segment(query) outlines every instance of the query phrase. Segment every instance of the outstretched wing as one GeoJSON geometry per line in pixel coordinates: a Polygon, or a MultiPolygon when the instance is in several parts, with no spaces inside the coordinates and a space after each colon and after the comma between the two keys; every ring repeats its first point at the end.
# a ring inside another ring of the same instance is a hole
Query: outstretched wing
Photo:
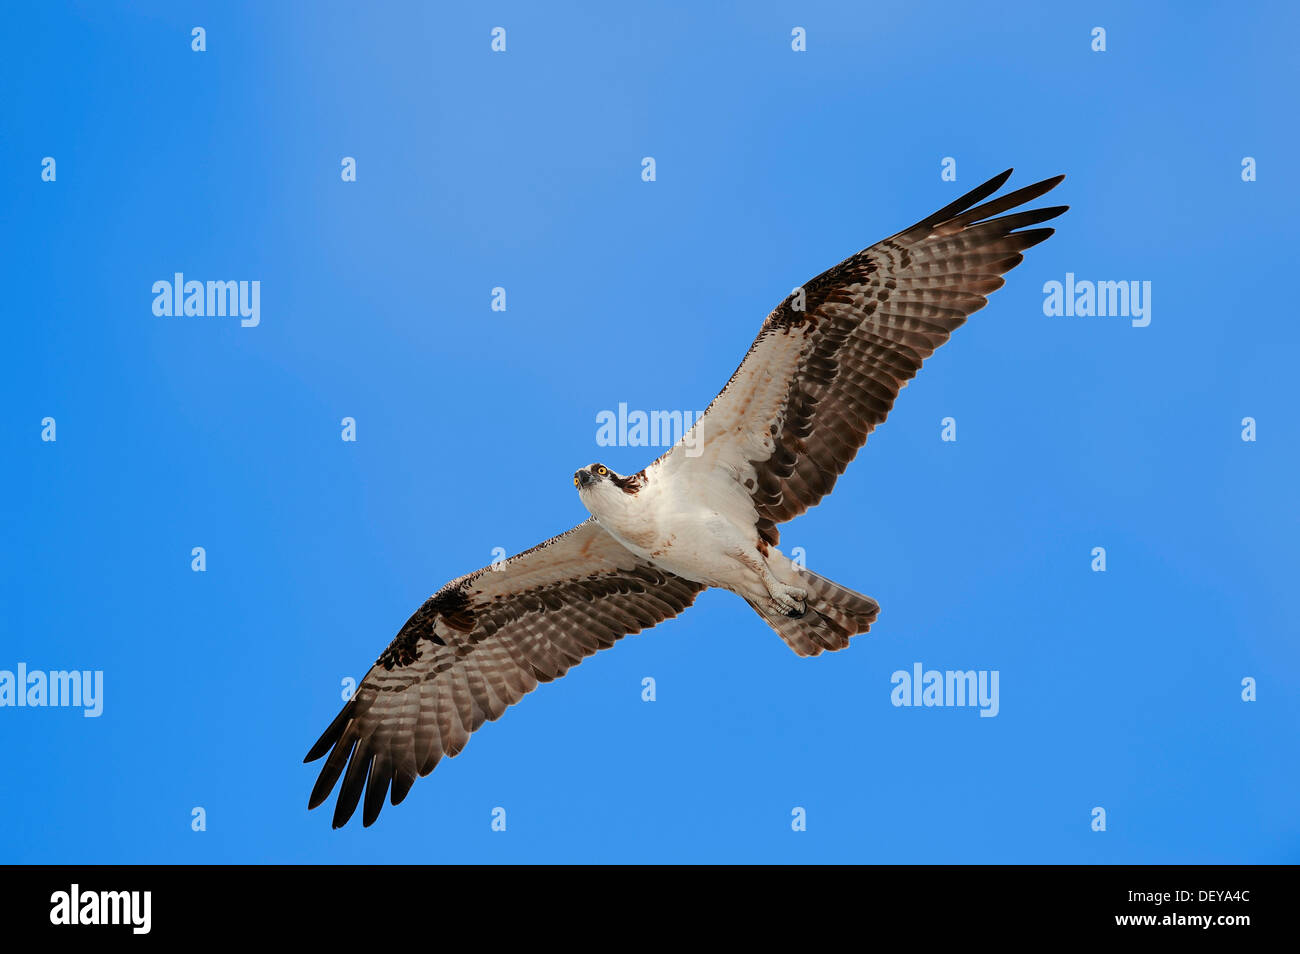
{"type": "Polygon", "coordinates": [[[495,719],[539,683],[553,680],[596,651],[682,612],[704,587],[653,566],[628,551],[592,519],[506,561],[448,583],[416,611],[362,681],[354,695],[305,757],[308,763],[329,753],[310,797],[309,809],[325,800],[343,775],[332,825],[339,828],[351,818],[365,788],[363,824],[374,822],[391,787],[391,804],[401,803],[417,777],[429,774],[443,756],[456,756],[482,722],[495,719]]]}
{"type": "Polygon", "coordinates": [[[850,257],[793,292],[769,315],[736,374],[683,439],[653,464],[695,480],[723,481],[748,498],[761,539],[777,544],[777,525],[804,512],[825,497],[876,426],[885,420],[899,392],[931,354],[1004,283],[1002,275],[1023,261],[1022,252],[1050,237],[1053,228],[1028,228],[1063,213],[1065,206],[1003,214],[1053,189],[1064,177],[1059,175],[977,206],[1001,187],[1012,173],[1009,169],[913,226],[850,257]]]}

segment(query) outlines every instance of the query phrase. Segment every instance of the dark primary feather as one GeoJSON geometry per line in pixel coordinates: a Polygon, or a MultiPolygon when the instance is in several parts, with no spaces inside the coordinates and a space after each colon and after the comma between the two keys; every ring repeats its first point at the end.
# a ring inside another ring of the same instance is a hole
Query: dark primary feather
{"type": "Polygon", "coordinates": [[[342,778],[333,819],[336,829],[347,822],[361,803],[364,826],[376,820],[386,795],[395,806],[405,798],[416,778],[430,773],[443,756],[454,757],[483,722],[495,719],[539,683],[557,679],[588,655],[683,611],[703,588],[638,559],[591,520],[515,557],[447,584],[416,611],[365,677],[354,695],[306,755],[307,763],[327,755],[309,800],[309,809],[322,804],[342,778]]]}

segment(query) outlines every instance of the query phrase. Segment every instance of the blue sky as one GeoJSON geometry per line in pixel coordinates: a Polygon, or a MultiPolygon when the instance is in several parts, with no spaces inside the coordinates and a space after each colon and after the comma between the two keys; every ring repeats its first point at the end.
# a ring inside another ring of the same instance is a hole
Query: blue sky
{"type": "Polygon", "coordinates": [[[781,4],[531,5],[85,4],[24,4],[0,37],[5,315],[0,670],[102,670],[105,711],[0,707],[0,860],[23,862],[465,862],[469,861],[1292,862],[1300,860],[1296,547],[1296,323],[1288,282],[1296,243],[1294,6],[1185,4],[781,4]],[[586,517],[569,478],[592,459],[632,473],[660,449],[596,446],[601,409],[702,409],[730,376],[766,313],[794,286],[1011,166],[1020,185],[1064,171],[1058,229],[912,382],[829,500],[782,530],[814,569],[880,600],[880,622],[844,652],[800,660],[734,595],[711,591],[678,620],[622,642],[529,696],[365,830],[305,809],[317,770],[300,759],[341,705],[341,681],[360,677],[412,611],[445,581],[564,530],[586,517]],[[192,279],[260,281],[260,324],[154,316],[152,285],[179,272],[192,279]],[[999,672],[1000,712],[891,705],[891,673],[923,667],[999,672]],[[1077,278],[1151,282],[1151,322],[1044,315],[1044,283],[1077,278]],[[341,181],[342,157],[356,158],[357,182],[341,181]],[[489,49],[494,26],[506,28],[506,52],[489,49]],[[806,28],[807,51],[791,51],[792,28],[806,28]],[[507,311],[491,310],[492,288],[506,288],[507,311]],[[356,419],[357,441],[341,441],[342,418],[356,419]]]}

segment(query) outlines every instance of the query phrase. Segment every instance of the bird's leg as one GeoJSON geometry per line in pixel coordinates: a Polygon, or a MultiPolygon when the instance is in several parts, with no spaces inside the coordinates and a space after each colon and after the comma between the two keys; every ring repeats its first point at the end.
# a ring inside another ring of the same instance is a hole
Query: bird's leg
{"type": "Polygon", "coordinates": [[[778,580],[760,554],[737,549],[731,555],[759,576],[769,596],[768,609],[775,615],[784,615],[790,618],[802,618],[806,612],[806,589],[785,584],[778,580]]]}

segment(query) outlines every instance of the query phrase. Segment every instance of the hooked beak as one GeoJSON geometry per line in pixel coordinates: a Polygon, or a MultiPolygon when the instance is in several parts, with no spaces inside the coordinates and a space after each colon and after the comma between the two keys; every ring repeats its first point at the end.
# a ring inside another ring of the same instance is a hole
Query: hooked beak
{"type": "Polygon", "coordinates": [[[589,471],[585,469],[580,469],[574,474],[575,485],[580,488],[585,487],[595,479],[589,471]]]}

